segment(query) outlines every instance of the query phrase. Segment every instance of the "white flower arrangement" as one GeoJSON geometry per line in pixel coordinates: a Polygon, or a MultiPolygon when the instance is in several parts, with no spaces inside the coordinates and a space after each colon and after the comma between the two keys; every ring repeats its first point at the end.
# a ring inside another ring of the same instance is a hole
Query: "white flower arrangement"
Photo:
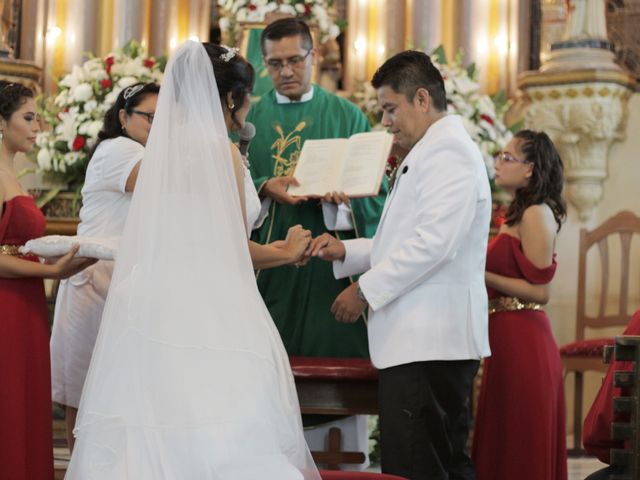
{"type": "MultiPolygon", "coordinates": [[[[443,49],[439,47],[431,55],[432,62],[440,71],[444,79],[448,113],[460,115],[466,130],[479,147],[483,157],[490,180],[495,177],[494,158],[495,153],[503,148],[512,137],[511,130],[504,124],[504,116],[509,106],[505,94],[501,92],[491,97],[480,92],[480,86],[477,80],[477,72],[474,64],[466,68],[462,66],[461,55],[457,55],[452,63],[448,62],[443,49]]],[[[350,99],[359,106],[368,118],[374,129],[380,128],[382,113],[378,105],[375,90],[368,82],[359,86],[350,99]]]]}
{"type": "Polygon", "coordinates": [[[43,172],[46,179],[73,189],[78,189],[82,186],[90,149],[95,142],[103,124],[104,114],[113,104],[122,89],[139,82],[153,82],[160,83],[165,61],[147,56],[138,42],[130,42],[125,47],[102,58],[91,57],[81,66],[74,66],[71,72],[62,77],[58,82],[58,91],[55,96],[43,100],[40,115],[51,128],[40,133],[36,141],[36,149],[37,171],[43,172]]]}
{"type": "Polygon", "coordinates": [[[269,0],[217,0],[221,11],[219,24],[222,31],[229,35],[229,42],[235,45],[238,41],[237,34],[237,22],[264,22],[267,14],[279,14],[295,16],[318,26],[321,34],[320,42],[323,43],[328,40],[336,38],[340,32],[340,28],[329,12],[335,0],[281,0],[277,1],[269,0]]]}

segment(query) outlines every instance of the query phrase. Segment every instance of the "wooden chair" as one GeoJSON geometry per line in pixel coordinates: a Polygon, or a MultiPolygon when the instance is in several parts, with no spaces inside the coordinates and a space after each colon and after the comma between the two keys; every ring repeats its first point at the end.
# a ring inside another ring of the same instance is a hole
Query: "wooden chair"
{"type": "Polygon", "coordinates": [[[640,217],[628,211],[623,211],[608,219],[596,228],[590,231],[584,228],[580,230],[578,282],[576,326],[576,341],[561,347],[560,352],[564,364],[565,378],[570,371],[575,373],[574,397],[574,446],[569,453],[576,454],[584,453],[581,447],[583,385],[583,374],[587,371],[605,371],[607,366],[603,364],[603,354],[604,346],[613,344],[613,337],[585,338],[585,330],[590,329],[599,329],[618,326],[625,327],[630,318],[628,306],[629,300],[629,292],[631,241],[634,234],[640,234],[640,217]],[[587,256],[589,248],[598,245],[601,269],[601,287],[597,296],[598,312],[594,315],[587,314],[587,256]],[[607,315],[606,310],[611,289],[610,258],[608,238],[619,236],[621,248],[620,283],[617,313],[607,315]]]}

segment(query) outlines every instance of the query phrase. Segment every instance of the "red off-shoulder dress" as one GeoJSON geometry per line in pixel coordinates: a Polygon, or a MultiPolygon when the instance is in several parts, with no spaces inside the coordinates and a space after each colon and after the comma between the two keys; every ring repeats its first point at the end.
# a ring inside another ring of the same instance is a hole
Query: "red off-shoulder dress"
{"type": "MultiPolygon", "coordinates": [[[[565,425],[565,405],[561,361],[557,345],[552,334],[548,317],[542,310],[501,311],[490,315],[489,333],[492,356],[485,360],[475,426],[472,456],[478,480],[567,480],[567,467],[565,425]]],[[[524,279],[534,284],[550,283],[556,269],[556,262],[545,268],[538,268],[529,261],[522,250],[519,239],[503,233],[493,239],[488,248],[486,270],[500,275],[524,279]]],[[[508,295],[489,288],[489,299],[508,295]]]]}
{"type": "MultiPolygon", "coordinates": [[[[10,480],[53,480],[53,464],[49,335],[45,292],[42,278],[0,278],[0,478],[10,480]]],[[[45,219],[31,197],[17,196],[4,203],[0,224],[0,245],[20,245],[33,238],[42,236],[45,228],[45,219]]],[[[36,257],[27,259],[37,261],[36,257]]]]}

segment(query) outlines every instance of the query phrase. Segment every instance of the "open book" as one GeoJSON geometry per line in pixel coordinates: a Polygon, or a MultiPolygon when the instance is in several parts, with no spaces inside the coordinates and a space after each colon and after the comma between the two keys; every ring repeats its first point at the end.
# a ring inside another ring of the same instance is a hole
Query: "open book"
{"type": "Polygon", "coordinates": [[[330,192],[343,192],[350,197],[363,197],[374,196],[378,194],[384,173],[387,160],[392,146],[393,136],[384,131],[378,131],[356,134],[347,139],[335,139],[307,140],[304,144],[293,176],[300,182],[299,186],[289,186],[288,193],[293,196],[322,196],[330,192]]]}

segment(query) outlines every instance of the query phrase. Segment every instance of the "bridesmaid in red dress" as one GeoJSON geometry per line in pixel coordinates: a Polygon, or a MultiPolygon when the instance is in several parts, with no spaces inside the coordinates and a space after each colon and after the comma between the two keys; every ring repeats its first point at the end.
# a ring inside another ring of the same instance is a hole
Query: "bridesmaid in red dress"
{"type": "Polygon", "coordinates": [[[489,245],[485,277],[490,300],[489,338],[492,354],[485,362],[474,433],[473,458],[478,480],[565,480],[567,476],[565,425],[565,408],[561,361],[548,319],[541,307],[549,301],[550,284],[556,269],[554,254],[555,239],[566,213],[566,207],[561,195],[563,184],[563,164],[555,147],[546,133],[523,130],[496,157],[496,184],[511,194],[513,199],[499,232],[489,245]]]}
{"type": "Polygon", "coordinates": [[[13,162],[16,152],[27,152],[32,149],[39,128],[33,91],[19,84],[0,81],[0,327],[0,479],[15,480],[53,480],[53,462],[49,344],[49,329],[43,278],[67,278],[95,261],[74,257],[78,246],[53,264],[41,264],[36,257],[26,257],[18,255],[18,247],[30,239],[44,235],[45,219],[31,197],[24,192],[15,175],[13,162]]]}

